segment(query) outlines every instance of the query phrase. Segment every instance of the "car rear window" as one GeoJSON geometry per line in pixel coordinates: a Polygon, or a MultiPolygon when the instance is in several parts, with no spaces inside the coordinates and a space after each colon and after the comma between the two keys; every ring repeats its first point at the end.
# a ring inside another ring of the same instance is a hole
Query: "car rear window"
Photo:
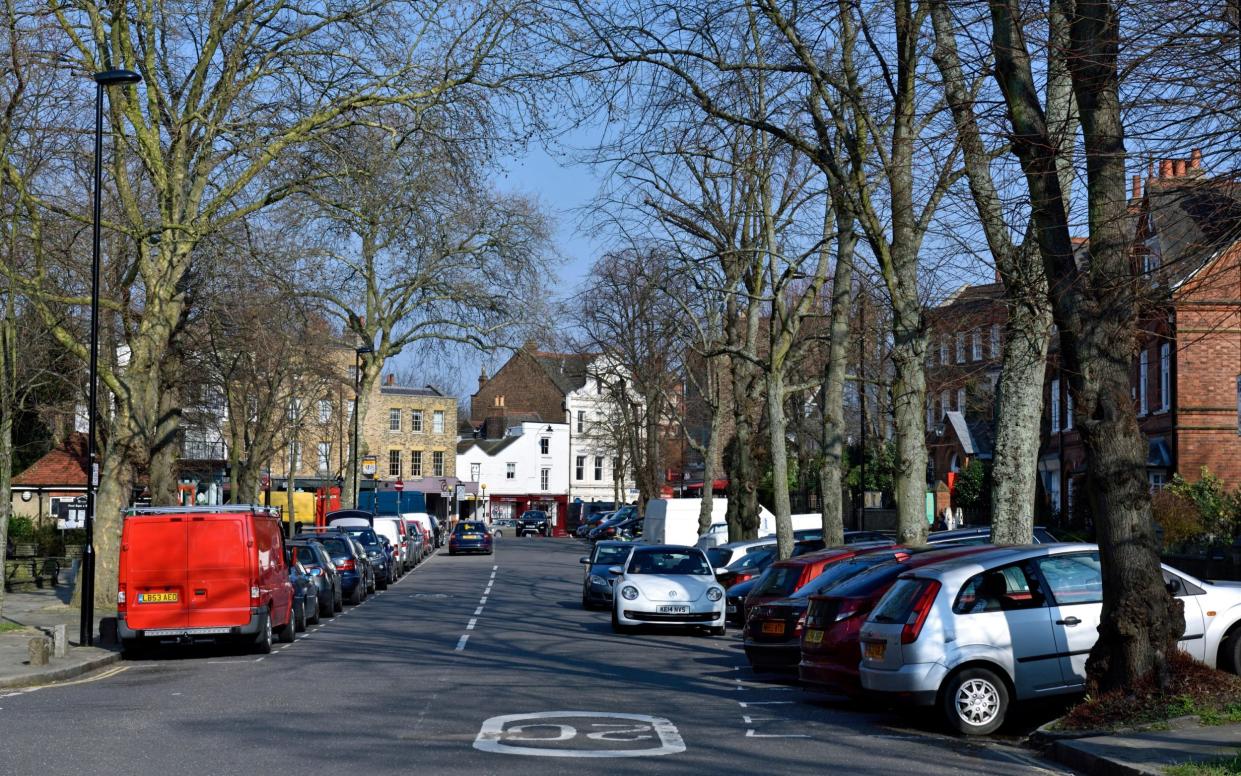
{"type": "Polygon", "coordinates": [[[713,547],[706,550],[707,557],[709,562],[713,568],[721,568],[727,565],[731,558],[734,552],[731,548],[713,547]]]}
{"type": "Polygon", "coordinates": [[[320,559],[313,549],[307,546],[294,546],[293,548],[296,553],[297,560],[304,565],[320,565],[320,559]]]}
{"type": "Polygon", "coordinates": [[[742,571],[765,566],[768,563],[775,557],[776,551],[774,547],[764,547],[763,549],[757,550],[751,550],[739,559],[732,562],[727,568],[731,571],[742,571]]]}
{"type": "Polygon", "coordinates": [[[332,556],[348,556],[352,555],[349,545],[343,538],[327,537],[318,540],[332,556]]]}
{"type": "Polygon", "coordinates": [[[913,578],[904,578],[896,581],[876,606],[869,619],[874,622],[885,623],[903,623],[907,622],[915,604],[926,586],[932,583],[928,580],[913,578]]]}
{"type": "Polygon", "coordinates": [[[791,595],[796,598],[803,598],[823,593],[867,570],[879,564],[891,559],[891,556],[882,556],[882,558],[855,558],[836,562],[829,565],[818,575],[791,595]]]}
{"type": "Polygon", "coordinates": [[[457,533],[477,533],[486,532],[486,526],[481,523],[462,523],[457,526],[457,533]]]}
{"type": "Polygon", "coordinates": [[[845,597],[866,596],[890,584],[902,573],[909,569],[904,563],[895,562],[888,556],[888,562],[873,565],[860,571],[852,576],[831,586],[830,594],[845,597]]]}
{"type": "Polygon", "coordinates": [[[381,543],[378,536],[373,529],[360,527],[347,527],[346,531],[364,546],[376,546],[381,543]]]}
{"type": "Polygon", "coordinates": [[[752,595],[761,596],[774,596],[785,597],[792,594],[796,590],[804,569],[802,565],[774,566],[765,574],[761,583],[755,585],[751,592],[752,595]]]}

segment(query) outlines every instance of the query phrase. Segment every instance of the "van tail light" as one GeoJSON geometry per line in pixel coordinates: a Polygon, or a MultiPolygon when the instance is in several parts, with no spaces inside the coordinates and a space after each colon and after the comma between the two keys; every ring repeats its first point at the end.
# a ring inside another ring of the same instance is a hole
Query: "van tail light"
{"type": "Polygon", "coordinates": [[[923,587],[901,632],[901,644],[910,644],[916,641],[932,607],[934,601],[941,587],[939,582],[934,580],[928,580],[923,582],[923,587]]]}
{"type": "Polygon", "coordinates": [[[127,595],[125,583],[121,583],[118,587],[117,598],[117,607],[118,611],[125,611],[127,607],[127,595]]]}
{"type": "Polygon", "coordinates": [[[260,589],[256,586],[252,586],[250,589],[250,597],[252,605],[256,605],[259,603],[260,595],[260,589]]]}
{"type": "Polygon", "coordinates": [[[356,562],[352,559],[346,559],[336,563],[335,565],[338,570],[343,571],[354,571],[356,568],[356,562]]]}

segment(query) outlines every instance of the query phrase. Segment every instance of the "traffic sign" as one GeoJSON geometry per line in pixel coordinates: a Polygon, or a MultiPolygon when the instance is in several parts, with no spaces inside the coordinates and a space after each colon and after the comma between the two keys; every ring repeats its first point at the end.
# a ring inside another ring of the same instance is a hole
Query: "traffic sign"
{"type": "Polygon", "coordinates": [[[399,478],[394,484],[394,489],[398,492],[403,491],[404,485],[403,481],[399,478]]]}

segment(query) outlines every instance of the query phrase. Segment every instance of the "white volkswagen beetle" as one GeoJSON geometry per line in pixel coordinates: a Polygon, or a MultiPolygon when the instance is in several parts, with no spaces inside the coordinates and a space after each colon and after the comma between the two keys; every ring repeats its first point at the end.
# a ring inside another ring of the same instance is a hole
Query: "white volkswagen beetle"
{"type": "Polygon", "coordinates": [[[699,626],[708,628],[712,635],[720,636],[726,632],[724,589],[717,583],[705,553],[697,548],[669,545],[636,545],[623,566],[613,566],[608,571],[616,577],[612,617],[612,629],[620,634],[640,625],[699,626]]]}

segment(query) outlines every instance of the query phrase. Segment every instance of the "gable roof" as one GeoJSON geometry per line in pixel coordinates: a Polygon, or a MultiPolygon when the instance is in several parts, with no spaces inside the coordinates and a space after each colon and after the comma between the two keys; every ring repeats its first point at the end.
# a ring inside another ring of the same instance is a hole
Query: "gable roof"
{"type": "Polygon", "coordinates": [[[494,456],[515,442],[520,437],[516,436],[507,436],[499,439],[475,439],[461,440],[457,445],[457,454],[462,454],[474,447],[479,447],[487,456],[494,456]]]}
{"type": "Polygon", "coordinates": [[[1231,178],[1182,177],[1170,179],[1151,179],[1147,185],[1147,208],[1160,255],[1160,278],[1170,286],[1177,286],[1199,271],[1224,249],[1241,240],[1241,181],[1231,178]]]}
{"type": "Polygon", "coordinates": [[[587,369],[593,356],[582,354],[568,354],[537,351],[527,351],[542,368],[560,391],[566,395],[585,386],[587,376],[587,369]]]}
{"type": "Polygon", "coordinates": [[[89,470],[86,463],[86,435],[75,431],[66,440],[64,444],[51,450],[24,471],[12,478],[11,485],[34,487],[41,486],[71,486],[86,487],[89,470]]]}
{"type": "Polygon", "coordinates": [[[949,411],[944,413],[945,418],[958,440],[965,455],[985,459],[991,459],[993,450],[992,430],[989,422],[980,420],[968,421],[960,411],[949,411]]]}

